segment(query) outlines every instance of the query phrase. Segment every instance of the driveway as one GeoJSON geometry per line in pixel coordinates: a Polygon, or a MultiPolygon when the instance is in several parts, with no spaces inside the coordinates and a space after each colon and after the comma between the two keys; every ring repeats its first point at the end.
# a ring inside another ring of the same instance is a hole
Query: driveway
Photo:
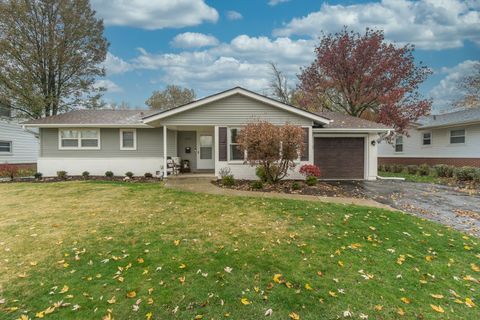
{"type": "Polygon", "coordinates": [[[475,236],[480,237],[480,192],[466,192],[453,187],[435,184],[419,183],[400,181],[385,180],[383,181],[343,182],[336,182],[352,193],[372,199],[390,206],[415,215],[442,223],[475,236]]]}

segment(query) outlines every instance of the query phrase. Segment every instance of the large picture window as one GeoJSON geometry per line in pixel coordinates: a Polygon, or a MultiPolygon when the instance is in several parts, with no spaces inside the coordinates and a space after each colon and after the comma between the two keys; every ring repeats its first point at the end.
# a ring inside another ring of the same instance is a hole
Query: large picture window
{"type": "Polygon", "coordinates": [[[3,154],[8,154],[12,153],[12,142],[10,141],[0,141],[0,155],[3,154]]]}
{"type": "Polygon", "coordinates": [[[136,130],[134,129],[121,129],[120,132],[120,149],[123,150],[136,150],[136,130]]]}
{"type": "Polygon", "coordinates": [[[100,149],[100,129],[59,129],[59,149],[100,149]]]}
{"type": "Polygon", "coordinates": [[[245,156],[243,151],[241,151],[240,146],[238,143],[238,137],[241,129],[237,128],[230,128],[229,143],[230,156],[229,160],[244,160],[245,156]]]}
{"type": "Polygon", "coordinates": [[[461,144],[465,143],[465,130],[463,129],[458,129],[456,130],[451,130],[450,133],[450,143],[453,144],[461,144]]]}

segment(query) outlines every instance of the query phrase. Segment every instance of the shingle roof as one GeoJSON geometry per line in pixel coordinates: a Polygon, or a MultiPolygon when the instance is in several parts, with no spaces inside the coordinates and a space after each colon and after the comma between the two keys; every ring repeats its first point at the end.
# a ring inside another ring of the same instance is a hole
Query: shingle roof
{"type": "Polygon", "coordinates": [[[480,122],[480,108],[470,109],[464,110],[448,113],[436,115],[431,115],[424,117],[420,118],[416,123],[420,124],[419,128],[426,128],[442,126],[449,126],[459,124],[471,123],[480,122]]]}
{"type": "Polygon", "coordinates": [[[339,129],[384,129],[388,130],[390,128],[385,125],[364,119],[344,114],[337,112],[327,111],[317,112],[320,115],[334,121],[329,124],[324,126],[324,128],[339,129]]]}

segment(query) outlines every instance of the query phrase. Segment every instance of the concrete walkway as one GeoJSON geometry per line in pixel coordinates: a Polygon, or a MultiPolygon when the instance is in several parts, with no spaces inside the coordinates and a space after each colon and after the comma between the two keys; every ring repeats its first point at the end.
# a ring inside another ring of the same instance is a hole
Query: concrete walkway
{"type": "Polygon", "coordinates": [[[318,201],[327,203],[331,203],[349,205],[353,205],[366,206],[394,211],[400,211],[385,204],[380,203],[370,199],[338,197],[329,197],[308,195],[290,194],[270,192],[248,191],[221,188],[211,183],[212,179],[211,177],[190,177],[186,178],[180,177],[174,177],[167,179],[165,185],[166,187],[185,191],[195,192],[199,192],[217,195],[253,197],[268,198],[291,199],[309,201],[318,201]]]}

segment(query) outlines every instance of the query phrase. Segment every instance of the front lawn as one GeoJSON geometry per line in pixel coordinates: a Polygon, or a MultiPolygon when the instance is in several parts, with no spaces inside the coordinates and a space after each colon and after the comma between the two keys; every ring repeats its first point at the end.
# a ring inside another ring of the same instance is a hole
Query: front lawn
{"type": "Polygon", "coordinates": [[[49,319],[261,319],[271,313],[267,319],[336,319],[351,315],[356,319],[478,319],[480,300],[480,250],[478,240],[434,223],[401,213],[369,208],[287,200],[218,196],[173,191],[156,184],[142,184],[87,182],[67,182],[44,184],[0,184],[0,319],[9,319],[42,317],[49,319]]]}

